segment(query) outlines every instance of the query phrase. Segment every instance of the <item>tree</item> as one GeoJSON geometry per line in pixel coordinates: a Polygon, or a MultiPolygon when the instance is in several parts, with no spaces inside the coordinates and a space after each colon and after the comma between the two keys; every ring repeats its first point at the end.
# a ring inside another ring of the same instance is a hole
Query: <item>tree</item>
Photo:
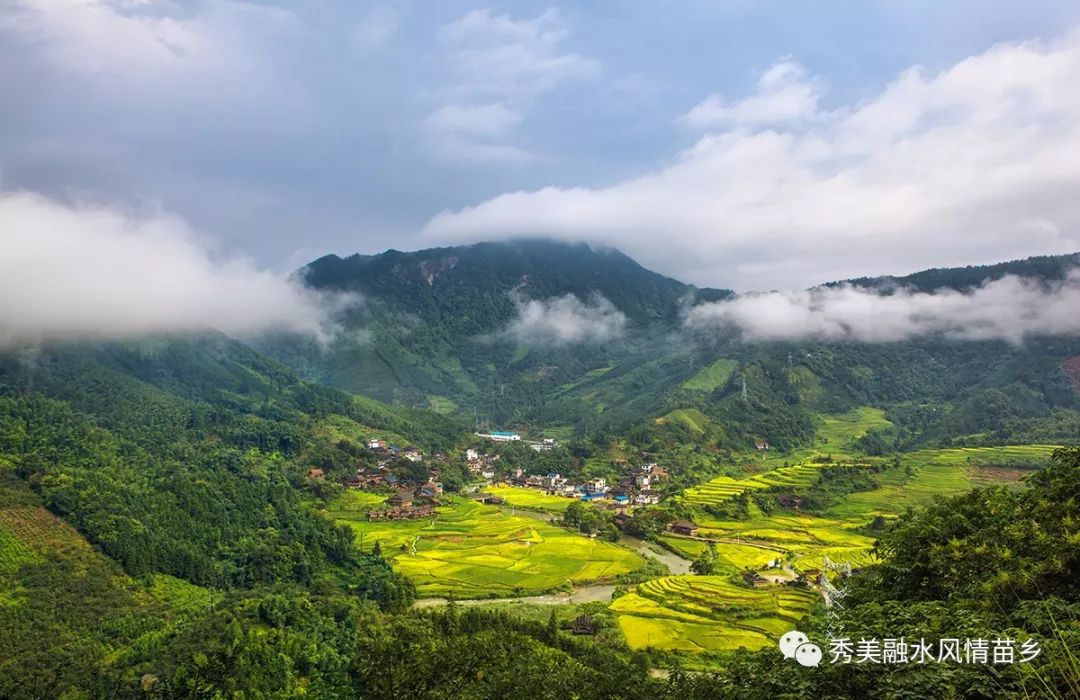
{"type": "Polygon", "coordinates": [[[714,573],[716,556],[715,547],[711,542],[708,546],[691,564],[690,568],[695,574],[702,575],[710,575],[714,573]]]}

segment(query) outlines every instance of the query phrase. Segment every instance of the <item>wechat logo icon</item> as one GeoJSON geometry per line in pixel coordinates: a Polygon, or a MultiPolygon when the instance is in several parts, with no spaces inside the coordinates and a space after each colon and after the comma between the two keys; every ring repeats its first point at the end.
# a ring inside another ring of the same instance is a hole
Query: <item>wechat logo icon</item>
{"type": "Polygon", "coordinates": [[[803,667],[815,667],[819,665],[822,657],[822,650],[815,644],[811,643],[807,635],[797,630],[792,630],[781,637],[779,641],[779,647],[786,660],[794,658],[803,667]]]}

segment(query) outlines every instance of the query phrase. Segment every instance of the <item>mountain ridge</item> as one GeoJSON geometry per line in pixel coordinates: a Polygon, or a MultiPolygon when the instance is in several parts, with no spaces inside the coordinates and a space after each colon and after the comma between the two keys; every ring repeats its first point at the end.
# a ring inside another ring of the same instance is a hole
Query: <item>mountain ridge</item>
{"type": "MultiPolygon", "coordinates": [[[[966,352],[1006,378],[1015,375],[1025,352],[1044,352],[1011,348],[992,341],[959,345],[929,336],[891,344],[828,343],[812,341],[753,343],[718,331],[687,333],[682,324],[689,304],[737,297],[731,290],[700,289],[650,271],[618,250],[534,239],[366,255],[322,257],[296,273],[316,290],[358,292],[365,301],[342,320],[349,333],[328,351],[271,344],[261,347],[309,377],[339,388],[406,405],[435,407],[469,424],[479,417],[501,424],[578,430],[605,425],[627,426],[678,408],[700,409],[702,404],[721,400],[756,362],[787,364],[793,356],[805,358],[787,369],[807,373],[806,381],[820,383],[827,376],[848,377],[823,392],[837,410],[881,394],[875,383],[850,373],[850,369],[807,366],[807,355],[862,359],[834,360],[878,366],[884,357],[905,365],[915,362],[939,363],[943,370],[941,386],[985,385],[987,380],[970,377],[961,366],[966,352]],[[519,338],[507,331],[528,312],[546,322],[567,322],[562,316],[546,317],[548,301],[573,296],[586,305],[599,294],[626,318],[624,333],[600,342],[545,344],[519,338]],[[718,363],[727,369],[711,377],[708,392],[690,378],[718,363]]],[[[888,292],[900,285],[927,292],[945,288],[967,291],[984,281],[1012,273],[1059,281],[1070,267],[1080,264],[1080,253],[1066,256],[1044,256],[986,266],[926,270],[907,275],[856,279],[823,285],[847,284],[888,292]]],[[[1051,407],[1062,404],[1057,365],[1076,353],[1063,342],[1037,363],[1046,376],[1028,380],[1051,407]]],[[[935,389],[920,378],[917,389],[889,389],[913,395],[935,389]]]]}

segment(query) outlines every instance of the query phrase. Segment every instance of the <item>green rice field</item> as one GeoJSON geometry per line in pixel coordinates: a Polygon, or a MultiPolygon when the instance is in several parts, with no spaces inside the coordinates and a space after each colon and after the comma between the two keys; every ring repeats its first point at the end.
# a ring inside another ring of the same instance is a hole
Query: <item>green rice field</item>
{"type": "Polygon", "coordinates": [[[395,568],[415,583],[421,596],[489,597],[535,594],[576,584],[607,581],[640,568],[645,562],[638,554],[609,542],[582,536],[532,517],[510,515],[499,508],[449,496],[434,518],[400,522],[368,521],[363,510],[355,510],[346,502],[335,502],[328,513],[354,530],[362,547],[369,551],[378,541],[384,555],[391,559],[395,568]]]}
{"type": "Polygon", "coordinates": [[[537,489],[533,489],[506,485],[493,486],[485,490],[488,492],[504,499],[508,505],[529,509],[561,514],[575,499],[562,496],[551,495],[537,489]]]}
{"type": "Polygon", "coordinates": [[[755,589],[744,586],[728,576],[685,576],[662,577],[640,584],[629,593],[616,599],[609,608],[617,614],[620,628],[632,648],[653,648],[694,652],[735,650],[741,647],[756,649],[774,644],[782,634],[795,627],[819,599],[818,593],[804,588],[776,585],[755,589]]]}
{"type": "MultiPolygon", "coordinates": [[[[858,568],[872,563],[873,538],[859,532],[876,516],[894,517],[909,507],[927,503],[937,496],[948,496],[993,483],[1017,483],[1030,467],[1046,461],[1055,448],[1049,445],[931,449],[901,455],[901,467],[889,469],[875,476],[881,485],[875,490],[849,494],[839,503],[818,514],[783,511],[765,514],[752,505],[749,519],[723,520],[709,516],[701,507],[722,502],[743,491],[782,486],[794,489],[812,484],[818,464],[797,464],[742,478],[721,477],[685,491],[682,499],[690,506],[699,529],[699,540],[665,533],[660,539],[688,559],[699,557],[707,545],[703,538],[715,541],[717,577],[677,576],[646,582],[611,604],[629,644],[635,648],[651,647],[680,651],[722,651],[740,647],[757,648],[773,643],[777,635],[791,628],[819,597],[816,591],[777,586],[751,590],[738,583],[738,576],[748,568],[760,571],[780,558],[787,569],[771,569],[771,574],[822,568],[826,561],[858,568]]],[[[843,445],[873,425],[881,417],[863,409],[838,417],[826,418],[828,444],[843,445]]]]}

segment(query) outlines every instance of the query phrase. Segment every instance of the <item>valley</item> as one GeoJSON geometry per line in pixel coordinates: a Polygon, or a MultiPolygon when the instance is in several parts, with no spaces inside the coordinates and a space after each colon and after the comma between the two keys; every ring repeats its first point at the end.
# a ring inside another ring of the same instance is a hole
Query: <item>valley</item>
{"type": "MultiPolygon", "coordinates": [[[[445,698],[493,668],[515,679],[543,668],[543,681],[583,697],[615,697],[631,686],[650,697],[714,697],[717,686],[769,677],[810,684],[774,653],[777,638],[794,627],[821,638],[836,621],[871,635],[1040,635],[1055,679],[1070,678],[1071,630],[1052,627],[1075,611],[1075,447],[1080,441],[1080,397],[1067,370],[1080,355],[1080,340],[1070,336],[1030,337],[1023,344],[929,336],[891,342],[763,341],[686,327],[685,305],[730,297],[725,290],[698,289],[648,272],[621,254],[536,241],[317,261],[310,284],[364,295],[325,344],[283,333],[242,341],[214,333],[49,344],[0,352],[0,625],[0,697],[27,697],[26,688],[54,687],[69,697],[202,697],[200,687],[240,691],[265,680],[266,658],[285,669],[268,697],[390,697],[398,686],[445,698]],[[620,334],[574,343],[518,332],[529,302],[576,309],[567,294],[602,316],[620,315],[620,334]]],[[[856,681],[822,666],[824,695],[838,683],[882,683],[902,690],[925,681],[881,673],[856,681]]],[[[1021,672],[997,668],[994,682],[1026,688],[1021,672]]],[[[1009,264],[1061,275],[1068,261],[1009,264]]],[[[982,669],[963,668],[964,683],[980,683],[982,669]]],[[[956,271],[957,290],[977,273],[956,271]]]]}
{"type": "MultiPolygon", "coordinates": [[[[975,488],[1001,484],[1019,486],[1021,478],[1049,460],[1057,446],[1041,445],[923,449],[880,458],[863,455],[855,445],[869,432],[892,427],[882,410],[860,406],[842,414],[821,414],[813,443],[782,455],[764,445],[736,457],[744,476],[721,476],[672,494],[660,505],[677,508],[696,528],[692,536],[667,529],[650,534],[651,543],[624,535],[612,543],[584,536],[558,524],[575,499],[496,480],[481,491],[499,499],[496,507],[454,497],[442,499],[432,518],[401,523],[369,522],[365,514],[382,502],[377,494],[349,490],[327,507],[327,514],[355,530],[362,548],[380,547],[394,568],[416,584],[423,608],[455,599],[465,604],[566,605],[604,603],[630,648],[707,655],[693,665],[708,669],[712,654],[741,648],[756,649],[775,645],[778,636],[828,604],[818,580],[822,572],[841,588],[846,573],[873,565],[876,533],[908,509],[975,488]],[[844,494],[807,512],[805,499],[795,495],[813,489],[825,469],[873,474],[872,486],[844,494]],[[662,561],[668,572],[649,573],[627,550],[662,561]],[[689,569],[708,552],[709,574],[697,575],[689,569]],[[754,572],[764,580],[750,584],[747,572],[754,572]],[[774,500],[762,502],[749,498],[754,494],[774,500]]],[[[592,503],[633,516],[636,509],[601,500],[592,503]]]]}

